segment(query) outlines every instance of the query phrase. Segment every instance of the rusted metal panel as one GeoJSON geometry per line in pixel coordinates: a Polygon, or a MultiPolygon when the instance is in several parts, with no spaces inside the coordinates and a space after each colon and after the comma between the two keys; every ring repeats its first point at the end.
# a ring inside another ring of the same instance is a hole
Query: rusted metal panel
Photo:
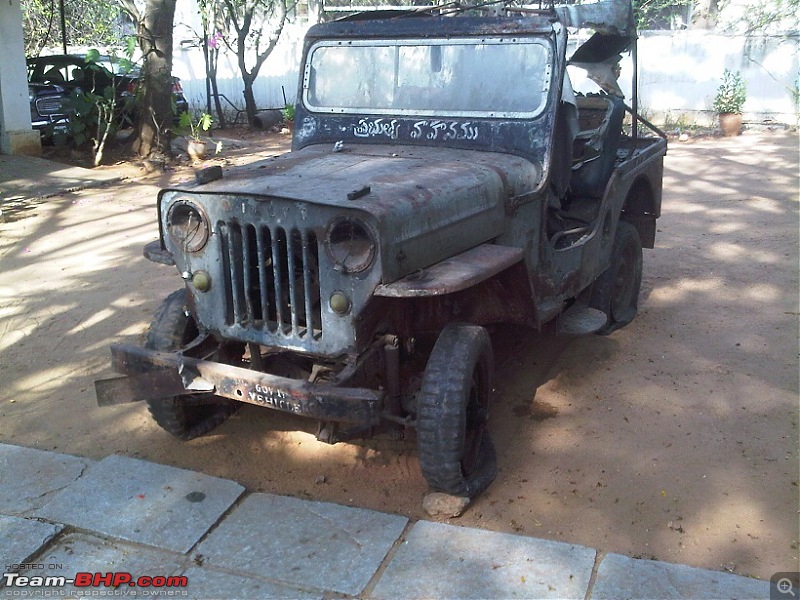
{"type": "Polygon", "coordinates": [[[146,400],[158,399],[187,393],[184,383],[177,371],[163,369],[122,377],[95,381],[95,388],[98,406],[108,406],[146,400]]]}
{"type": "Polygon", "coordinates": [[[457,292],[480,283],[522,260],[523,254],[521,249],[494,245],[484,244],[443,261],[431,267],[405,277],[395,282],[378,286],[375,291],[375,295],[395,298],[435,296],[457,292]]]}
{"type": "Polygon", "coordinates": [[[467,36],[545,34],[551,31],[554,13],[549,12],[533,16],[511,17],[475,17],[461,16],[457,18],[441,17],[433,15],[417,16],[400,14],[396,18],[370,19],[368,25],[362,22],[340,20],[315,25],[307,33],[306,40],[312,42],[318,39],[354,38],[395,38],[467,36]]]}
{"type": "MultiPolygon", "coordinates": [[[[232,171],[223,178],[203,186],[189,183],[180,189],[202,196],[249,196],[259,200],[301,201],[332,208],[365,210],[381,221],[393,220],[396,212],[401,214],[396,220],[407,226],[406,218],[434,202],[438,210],[453,202],[453,194],[498,183],[495,178],[501,179],[501,187],[513,195],[523,194],[540,185],[542,178],[542,163],[507,154],[466,150],[451,147],[449,141],[441,139],[438,147],[418,147],[407,144],[402,140],[385,138],[382,142],[343,144],[337,152],[333,144],[316,144],[296,151],[255,163],[248,168],[232,171]],[[369,191],[348,200],[348,196],[369,186],[369,191]]],[[[165,189],[160,194],[168,193],[177,189],[165,189]]],[[[272,217],[287,217],[276,212],[272,217]]],[[[463,209],[461,203],[453,209],[463,209]]],[[[290,206],[286,210],[301,210],[290,206]]]]}
{"type": "Polygon", "coordinates": [[[151,261],[169,266],[174,266],[175,262],[173,256],[168,251],[164,249],[160,240],[156,240],[145,245],[143,252],[144,257],[151,261]]]}
{"type": "MultiPolygon", "coordinates": [[[[396,145],[345,145],[342,151],[334,152],[333,144],[308,147],[196,189],[186,188],[203,205],[211,219],[237,219],[243,223],[269,220],[300,228],[315,227],[319,236],[324,236],[324,229],[337,213],[325,209],[336,208],[370,215],[381,249],[381,283],[390,282],[496,237],[502,233],[505,220],[504,208],[510,198],[526,194],[542,185],[542,168],[540,163],[507,154],[396,145]],[[367,187],[370,191],[353,200],[347,200],[348,194],[367,187]]],[[[177,190],[164,190],[162,197],[175,197],[177,190]]]]}
{"type": "Polygon", "coordinates": [[[121,383],[101,384],[99,393],[106,402],[108,398],[106,390],[113,389],[118,396],[113,403],[123,403],[172,395],[191,394],[211,389],[216,396],[326,421],[366,424],[378,424],[384,394],[369,389],[337,387],[329,384],[313,384],[303,381],[262,373],[239,367],[173,354],[154,351],[131,345],[113,345],[111,349],[113,366],[118,372],[137,377],[129,385],[121,383]],[[155,371],[154,375],[139,377],[149,371],[155,371]]]}
{"type": "Polygon", "coordinates": [[[349,147],[335,153],[332,147],[313,146],[236,175],[198,187],[161,192],[159,210],[166,249],[188,284],[196,317],[205,328],[221,337],[333,356],[355,347],[353,320],[359,316],[376,286],[394,281],[486,242],[504,232],[507,200],[540,184],[541,168],[527,159],[504,154],[385,145],[349,147]],[[338,269],[331,258],[330,233],[333,223],[342,218],[359,219],[373,235],[374,259],[357,275],[338,269]],[[195,207],[209,228],[202,247],[187,249],[170,237],[171,207],[179,204],[195,207]],[[347,296],[351,309],[341,314],[329,308],[333,293],[347,296]],[[198,290],[193,276],[203,272],[207,286],[198,290]],[[366,189],[353,200],[346,200],[348,192],[366,189]]]}
{"type": "Polygon", "coordinates": [[[634,38],[636,34],[635,24],[631,0],[605,0],[599,2],[578,5],[574,4],[556,7],[556,11],[563,23],[569,27],[592,29],[604,35],[634,38]]]}

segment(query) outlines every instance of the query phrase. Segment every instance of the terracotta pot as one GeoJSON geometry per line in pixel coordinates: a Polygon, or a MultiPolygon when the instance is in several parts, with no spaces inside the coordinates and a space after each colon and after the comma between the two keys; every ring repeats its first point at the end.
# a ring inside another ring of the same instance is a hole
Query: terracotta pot
{"type": "Polygon", "coordinates": [[[742,122],[742,114],[725,113],[719,115],[720,127],[724,137],[729,137],[739,135],[741,134],[742,122]]]}
{"type": "Polygon", "coordinates": [[[189,156],[192,160],[202,160],[206,155],[207,151],[207,147],[206,142],[192,139],[187,140],[187,152],[189,156]]]}

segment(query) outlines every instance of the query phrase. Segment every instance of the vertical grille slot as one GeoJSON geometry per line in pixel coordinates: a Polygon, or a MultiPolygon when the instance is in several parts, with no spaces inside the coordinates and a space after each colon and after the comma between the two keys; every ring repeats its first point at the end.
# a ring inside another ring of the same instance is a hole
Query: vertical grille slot
{"type": "Polygon", "coordinates": [[[321,308],[319,278],[319,244],[314,232],[308,230],[262,227],[234,222],[218,222],[218,229],[221,245],[225,307],[225,321],[228,326],[237,325],[304,340],[321,338],[321,308]]]}
{"type": "Polygon", "coordinates": [[[272,239],[272,259],[276,312],[275,320],[278,327],[282,333],[287,334],[284,325],[286,322],[286,315],[287,297],[285,290],[287,286],[288,277],[285,273],[286,240],[284,230],[279,228],[276,232],[272,239]]]}
{"type": "Polygon", "coordinates": [[[274,332],[274,319],[270,319],[270,311],[275,303],[273,302],[274,296],[269,293],[272,284],[272,280],[268,275],[268,270],[271,266],[272,261],[271,256],[271,241],[272,237],[268,228],[256,229],[256,256],[260,258],[256,266],[258,273],[258,291],[260,300],[262,327],[266,327],[269,331],[274,332]]]}

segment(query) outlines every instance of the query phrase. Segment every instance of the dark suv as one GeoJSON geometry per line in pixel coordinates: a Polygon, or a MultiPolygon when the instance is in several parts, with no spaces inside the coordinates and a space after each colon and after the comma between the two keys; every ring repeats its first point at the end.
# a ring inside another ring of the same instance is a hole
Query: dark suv
{"type": "MultiPolygon", "coordinates": [[[[89,60],[86,55],[52,55],[27,59],[29,82],[55,84],[64,88],[70,93],[79,90],[86,92],[100,93],[113,84],[118,104],[122,112],[122,124],[133,123],[135,106],[133,101],[140,76],[140,70],[136,67],[127,72],[120,69],[120,60],[102,54],[95,60],[89,60]]],[[[188,102],[184,96],[180,81],[177,77],[173,77],[173,95],[177,115],[188,110],[188,102]]]]}
{"type": "Polygon", "coordinates": [[[66,88],[54,84],[28,83],[30,107],[32,129],[40,131],[43,137],[48,138],[55,134],[66,132],[69,120],[68,95],[66,88]]]}
{"type": "Polygon", "coordinates": [[[96,383],[100,404],[145,400],[159,426],[185,440],[209,431],[245,402],[318,420],[318,440],[331,443],[391,430],[415,430],[421,470],[432,489],[470,498],[485,489],[496,475],[496,456],[487,424],[493,387],[493,353],[487,326],[501,322],[540,329],[550,321],[566,334],[614,331],[635,318],[642,271],[642,247],[653,248],[660,207],[665,138],[636,113],[635,85],[632,106],[626,104],[608,66],[637,41],[630,1],[616,1],[557,9],[501,8],[502,15],[476,16],[486,5],[367,14],[311,27],[305,39],[291,152],[246,171],[202,171],[196,183],[160,191],[157,203],[160,239],[144,249],[148,259],[175,266],[185,285],[166,298],[141,346],[113,346],[114,368],[130,377],[96,383]],[[606,91],[576,96],[567,75],[568,62],[582,66],[606,91]],[[575,26],[596,31],[570,58],[567,54],[568,32],[575,26]]]}

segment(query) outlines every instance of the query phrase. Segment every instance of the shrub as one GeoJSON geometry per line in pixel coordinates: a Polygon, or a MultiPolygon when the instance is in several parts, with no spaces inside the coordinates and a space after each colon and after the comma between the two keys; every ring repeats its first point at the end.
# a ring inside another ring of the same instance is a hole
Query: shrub
{"type": "Polygon", "coordinates": [[[722,82],[718,89],[713,104],[713,108],[717,113],[724,114],[741,114],[743,106],[746,100],[746,86],[740,72],[736,71],[732,71],[726,68],[723,74],[722,82]]]}

